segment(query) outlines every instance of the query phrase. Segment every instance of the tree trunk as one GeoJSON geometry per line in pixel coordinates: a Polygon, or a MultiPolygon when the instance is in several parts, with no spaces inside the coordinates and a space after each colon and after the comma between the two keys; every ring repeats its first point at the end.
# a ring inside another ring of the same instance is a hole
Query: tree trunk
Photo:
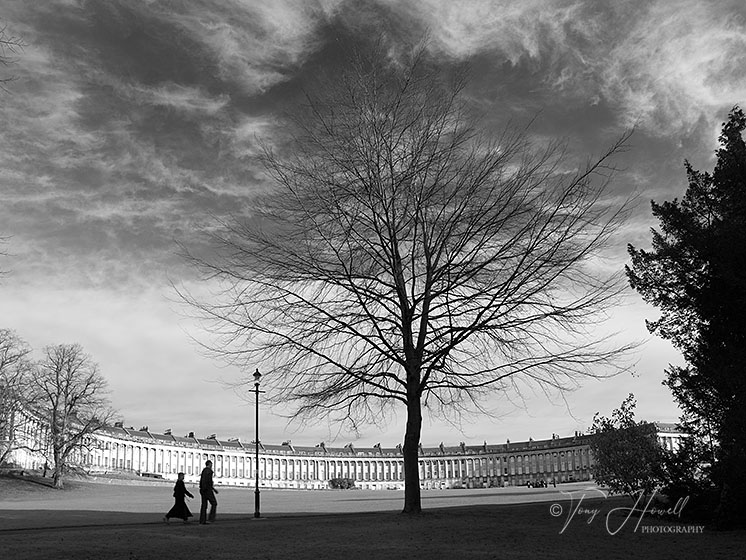
{"type": "Polygon", "coordinates": [[[61,455],[56,448],[53,452],[55,466],[54,464],[53,481],[53,487],[57,489],[62,489],[64,484],[63,481],[63,462],[61,459],[61,455]]]}
{"type": "MultiPolygon", "coordinates": [[[[744,427],[740,420],[729,419],[727,422],[729,427],[721,433],[719,438],[722,442],[720,452],[721,457],[718,465],[720,481],[719,486],[719,502],[716,508],[715,517],[717,527],[726,530],[746,527],[746,515],[743,504],[746,499],[746,482],[744,482],[744,472],[746,472],[746,449],[741,442],[744,427]]],[[[738,407],[739,413],[742,408],[738,407]]]]}
{"type": "Polygon", "coordinates": [[[403,513],[410,514],[416,514],[421,512],[421,498],[419,476],[419,449],[422,421],[420,395],[410,396],[407,408],[407,420],[403,451],[403,455],[405,482],[405,500],[403,513]]]}
{"type": "Polygon", "coordinates": [[[59,468],[55,468],[54,470],[53,477],[53,487],[57,489],[62,489],[63,487],[63,480],[62,475],[59,468]]]}

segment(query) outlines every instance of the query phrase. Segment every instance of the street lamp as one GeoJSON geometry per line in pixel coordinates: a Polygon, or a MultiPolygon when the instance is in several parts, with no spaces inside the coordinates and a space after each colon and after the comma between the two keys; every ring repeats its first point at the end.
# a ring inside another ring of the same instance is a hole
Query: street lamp
{"type": "Polygon", "coordinates": [[[255,413],[255,477],[255,507],[254,518],[260,518],[260,501],[259,478],[259,447],[260,443],[259,436],[259,394],[265,392],[259,390],[261,375],[257,368],[253,376],[255,381],[254,386],[254,390],[256,398],[255,413]]]}

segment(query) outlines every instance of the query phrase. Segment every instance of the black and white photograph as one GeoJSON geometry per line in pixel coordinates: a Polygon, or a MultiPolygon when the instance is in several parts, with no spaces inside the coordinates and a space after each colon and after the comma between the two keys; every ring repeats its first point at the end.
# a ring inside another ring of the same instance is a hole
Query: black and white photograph
{"type": "Polygon", "coordinates": [[[746,2],[730,0],[2,0],[0,12],[0,540],[8,558],[370,558],[736,558],[746,543],[746,2]]]}

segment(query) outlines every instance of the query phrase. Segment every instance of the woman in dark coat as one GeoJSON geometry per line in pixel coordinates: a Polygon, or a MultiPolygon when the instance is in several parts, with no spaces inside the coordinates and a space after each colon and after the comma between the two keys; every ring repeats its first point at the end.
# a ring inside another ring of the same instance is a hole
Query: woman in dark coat
{"type": "Polygon", "coordinates": [[[174,505],[168,513],[164,517],[164,522],[169,522],[170,518],[180,518],[186,523],[188,522],[188,518],[193,516],[188,508],[185,501],[185,496],[194,497],[186,488],[184,482],[184,473],[178,473],[178,478],[175,484],[173,494],[175,501],[174,505]]]}

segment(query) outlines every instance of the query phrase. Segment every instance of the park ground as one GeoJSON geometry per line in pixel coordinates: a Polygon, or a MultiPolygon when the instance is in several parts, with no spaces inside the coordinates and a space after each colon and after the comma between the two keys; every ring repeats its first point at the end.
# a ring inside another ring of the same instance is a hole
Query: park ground
{"type": "MultiPolygon", "coordinates": [[[[171,504],[171,483],[137,485],[111,481],[74,481],[63,490],[50,489],[43,480],[0,478],[0,558],[24,560],[47,559],[133,560],[162,558],[235,559],[377,558],[386,559],[549,559],[558,558],[614,560],[631,558],[678,559],[746,558],[746,531],[721,532],[677,514],[663,518],[654,512],[630,516],[631,499],[605,497],[600,490],[584,484],[571,484],[545,489],[515,488],[423,491],[423,514],[414,516],[402,516],[403,493],[394,491],[297,491],[265,490],[261,492],[262,517],[254,520],[254,492],[246,488],[221,488],[217,523],[205,525],[161,521],[171,504]]],[[[198,513],[199,503],[189,502],[192,513],[198,513]]]]}

